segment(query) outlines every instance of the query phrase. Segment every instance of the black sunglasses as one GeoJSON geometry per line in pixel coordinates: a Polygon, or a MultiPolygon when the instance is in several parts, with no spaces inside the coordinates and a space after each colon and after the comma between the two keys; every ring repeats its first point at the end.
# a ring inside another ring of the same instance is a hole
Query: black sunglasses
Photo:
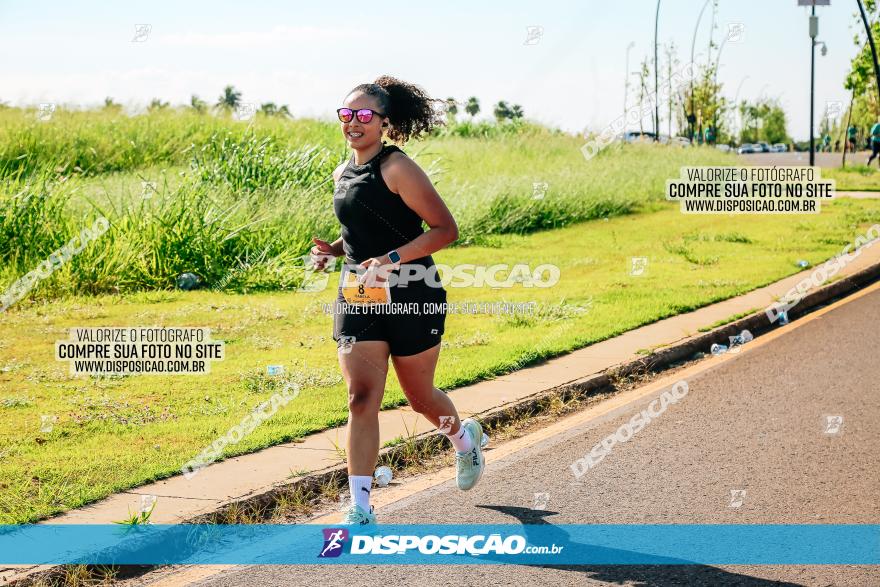
{"type": "Polygon", "coordinates": [[[338,108],[337,112],[339,120],[346,123],[351,122],[356,115],[358,121],[365,124],[370,122],[375,114],[381,117],[385,117],[385,114],[369,109],[361,109],[355,110],[348,108],[338,108]]]}

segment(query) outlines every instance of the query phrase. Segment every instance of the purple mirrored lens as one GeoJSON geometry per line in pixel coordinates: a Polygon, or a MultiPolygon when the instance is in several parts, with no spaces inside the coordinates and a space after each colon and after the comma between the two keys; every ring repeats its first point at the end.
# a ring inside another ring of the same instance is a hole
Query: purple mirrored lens
{"type": "Polygon", "coordinates": [[[342,108],[338,110],[338,115],[339,119],[343,122],[348,122],[352,120],[354,114],[352,110],[347,108],[342,108]]]}
{"type": "Polygon", "coordinates": [[[373,114],[372,110],[367,109],[357,110],[357,116],[358,120],[362,123],[369,123],[372,118],[373,114]]]}

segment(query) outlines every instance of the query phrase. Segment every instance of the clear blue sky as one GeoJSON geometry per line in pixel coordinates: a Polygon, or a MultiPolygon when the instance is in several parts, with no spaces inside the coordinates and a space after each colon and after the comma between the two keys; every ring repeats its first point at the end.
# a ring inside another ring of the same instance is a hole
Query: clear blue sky
{"type": "MultiPolygon", "coordinates": [[[[427,2],[377,1],[360,2],[182,1],[118,2],[0,1],[0,99],[15,104],[51,102],[94,106],[108,96],[133,107],[157,97],[173,103],[186,103],[193,92],[213,103],[228,82],[242,91],[244,101],[287,103],[295,115],[330,117],[349,88],[386,72],[419,84],[438,97],[477,95],[487,115],[499,98],[522,105],[528,117],[572,131],[599,130],[622,112],[626,47],[631,41],[630,69],[652,51],[655,0],[616,0],[475,2],[471,1],[427,2]],[[525,44],[528,26],[542,26],[544,32],[537,44],[525,44]],[[136,24],[152,25],[146,42],[132,42],[136,24]]],[[[789,116],[789,132],[798,140],[808,136],[809,46],[807,11],[794,0],[720,0],[716,21],[715,42],[723,41],[730,23],[743,23],[742,39],[724,46],[719,77],[727,96],[754,99],[762,94],[780,99],[789,116]]],[[[817,58],[817,122],[827,102],[850,100],[842,83],[856,49],[852,39],[857,32],[854,0],[832,0],[832,7],[820,7],[820,39],[828,43],[828,56],[817,58]]],[[[694,27],[704,0],[662,0],[660,18],[660,43],[675,42],[681,61],[688,62],[694,27]]],[[[696,49],[705,57],[711,20],[711,4],[702,18],[696,49]]]]}

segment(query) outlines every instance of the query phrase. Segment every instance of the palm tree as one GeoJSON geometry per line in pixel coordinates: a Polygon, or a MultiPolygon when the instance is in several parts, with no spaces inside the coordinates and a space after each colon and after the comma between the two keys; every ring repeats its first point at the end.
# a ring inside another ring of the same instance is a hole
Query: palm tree
{"type": "Polygon", "coordinates": [[[458,112],[458,105],[453,97],[446,98],[446,113],[448,121],[453,122],[458,112]]]}
{"type": "Polygon", "coordinates": [[[164,102],[158,98],[153,98],[147,108],[149,112],[159,111],[163,110],[169,106],[169,102],[164,102]]]}
{"type": "Polygon", "coordinates": [[[220,97],[216,106],[225,110],[235,110],[241,103],[241,92],[237,91],[232,85],[228,85],[224,88],[223,93],[220,97]]]}
{"type": "Polygon", "coordinates": [[[511,111],[509,107],[505,101],[499,101],[494,107],[493,113],[496,119],[499,123],[506,119],[509,119],[511,116],[511,111]]]}
{"type": "Polygon", "coordinates": [[[190,107],[196,112],[200,114],[204,113],[207,109],[207,103],[199,98],[198,96],[193,94],[191,97],[190,107]]]}
{"type": "Polygon", "coordinates": [[[478,99],[475,97],[470,97],[467,102],[465,107],[465,111],[472,117],[473,117],[480,112],[480,107],[478,99]]]}
{"type": "Polygon", "coordinates": [[[117,111],[121,110],[122,106],[114,101],[111,97],[105,97],[103,109],[109,111],[117,111]]]}
{"type": "Polygon", "coordinates": [[[273,102],[262,103],[258,111],[265,116],[274,116],[286,118],[290,118],[292,116],[287,105],[278,106],[273,102]]]}

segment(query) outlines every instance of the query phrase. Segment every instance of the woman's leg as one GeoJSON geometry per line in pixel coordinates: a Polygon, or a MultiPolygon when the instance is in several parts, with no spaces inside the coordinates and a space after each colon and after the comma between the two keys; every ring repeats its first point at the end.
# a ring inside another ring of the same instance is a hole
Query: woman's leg
{"type": "Polygon", "coordinates": [[[440,350],[440,343],[435,346],[416,355],[404,356],[391,356],[395,371],[404,393],[414,411],[421,414],[436,427],[445,433],[449,434],[459,431],[460,421],[453,403],[445,393],[435,387],[433,381],[440,350]]]}
{"type": "Polygon", "coordinates": [[[448,396],[433,385],[434,373],[440,350],[440,343],[433,347],[416,355],[406,356],[392,356],[392,361],[403,390],[413,409],[421,414],[449,438],[456,451],[456,478],[458,487],[463,490],[468,490],[474,487],[481,477],[485,466],[485,460],[481,449],[482,429],[479,423],[471,418],[461,423],[456,409],[448,396]]]}
{"type": "Polygon", "coordinates": [[[388,367],[389,347],[386,341],[361,341],[349,346],[350,352],[338,352],[340,367],[349,393],[349,420],[346,451],[349,476],[372,476],[377,460],[379,448],[379,437],[378,414],[383,396],[388,367]]]}

